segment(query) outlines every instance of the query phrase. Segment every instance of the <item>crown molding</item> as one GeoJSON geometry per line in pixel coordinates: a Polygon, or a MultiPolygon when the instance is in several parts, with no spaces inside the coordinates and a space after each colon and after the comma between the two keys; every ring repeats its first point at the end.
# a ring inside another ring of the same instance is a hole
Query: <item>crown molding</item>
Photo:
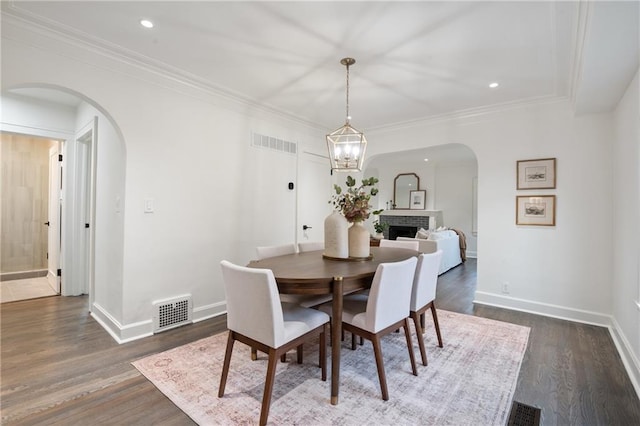
{"type": "Polygon", "coordinates": [[[431,116],[419,119],[400,122],[368,129],[368,133],[377,132],[382,133],[415,127],[431,125],[454,120],[466,120],[483,117],[492,114],[539,105],[545,105],[565,102],[569,99],[565,96],[548,95],[550,96],[538,97],[516,101],[490,105],[462,110],[452,112],[435,116],[431,116]]]}
{"type": "Polygon", "coordinates": [[[593,6],[591,1],[579,1],[576,13],[576,26],[572,40],[573,52],[570,65],[570,74],[568,92],[571,103],[575,106],[577,93],[582,77],[582,70],[584,49],[591,18],[593,6]]]}
{"type": "MultiPolygon", "coordinates": [[[[243,108],[249,108],[269,114],[318,130],[326,131],[325,127],[318,124],[301,118],[288,112],[240,94],[231,90],[213,84],[199,77],[175,67],[105,41],[88,34],[50,20],[45,19],[19,9],[14,2],[3,2],[2,9],[2,16],[3,26],[10,23],[21,29],[91,53],[126,66],[139,72],[152,74],[166,83],[155,83],[166,89],[173,90],[185,95],[190,95],[193,90],[203,92],[208,95],[243,108]]],[[[16,38],[12,38],[3,31],[2,37],[37,48],[43,48],[36,43],[16,38]]],[[[123,74],[123,70],[87,61],[83,62],[98,67],[123,74]]],[[[129,72],[128,75],[140,79],[140,75],[129,72]]],[[[76,56],[72,59],[79,60],[76,56]]]]}

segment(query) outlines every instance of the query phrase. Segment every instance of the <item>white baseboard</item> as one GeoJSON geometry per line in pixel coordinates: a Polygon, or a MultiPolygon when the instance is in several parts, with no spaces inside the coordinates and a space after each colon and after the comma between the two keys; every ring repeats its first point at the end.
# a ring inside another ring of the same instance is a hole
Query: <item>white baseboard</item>
{"type": "Polygon", "coordinates": [[[630,344],[620,327],[615,318],[610,315],[555,305],[536,302],[490,293],[477,291],[474,303],[530,313],[549,317],[605,327],[609,330],[610,334],[638,397],[640,397],[640,362],[634,353],[630,344]]]}
{"type": "Polygon", "coordinates": [[[466,251],[465,254],[467,258],[476,258],[477,260],[477,251],[466,251]]]}
{"type": "Polygon", "coordinates": [[[560,319],[607,327],[611,326],[611,316],[605,314],[555,305],[531,301],[498,294],[476,291],[474,303],[482,304],[514,310],[536,314],[560,319]]]}
{"type": "Polygon", "coordinates": [[[152,335],[153,333],[153,328],[152,319],[124,326],[103,308],[98,304],[94,302],[91,312],[91,316],[120,344],[135,340],[152,335]]]}
{"type": "MultiPolygon", "coordinates": [[[[114,340],[120,344],[136,340],[153,335],[153,323],[152,319],[126,325],[121,324],[99,304],[94,303],[91,312],[91,316],[111,335],[114,340]]],[[[199,322],[226,313],[226,302],[219,302],[219,303],[208,305],[202,307],[194,308],[193,317],[193,322],[199,322]]]]}
{"type": "Polygon", "coordinates": [[[612,324],[609,328],[610,333],[627,372],[633,385],[637,395],[640,399],[640,361],[634,353],[628,340],[614,317],[612,320],[612,324]]]}
{"type": "Polygon", "coordinates": [[[197,322],[216,317],[226,313],[226,301],[213,304],[207,305],[200,307],[194,308],[193,317],[193,322],[197,322]]]}

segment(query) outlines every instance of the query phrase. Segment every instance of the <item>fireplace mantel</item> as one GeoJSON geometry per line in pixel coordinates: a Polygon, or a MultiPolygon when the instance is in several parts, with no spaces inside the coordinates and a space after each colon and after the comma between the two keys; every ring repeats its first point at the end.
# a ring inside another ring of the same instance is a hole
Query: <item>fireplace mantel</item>
{"type": "Polygon", "coordinates": [[[427,216],[431,217],[442,218],[442,210],[421,210],[397,209],[395,210],[385,210],[379,214],[382,216],[427,216]]]}

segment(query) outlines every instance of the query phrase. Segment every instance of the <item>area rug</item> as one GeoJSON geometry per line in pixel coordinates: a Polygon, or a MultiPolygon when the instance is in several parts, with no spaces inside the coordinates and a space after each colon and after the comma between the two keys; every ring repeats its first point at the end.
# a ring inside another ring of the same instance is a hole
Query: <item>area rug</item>
{"type": "MultiPolygon", "coordinates": [[[[352,352],[349,338],[343,343],[341,358],[341,376],[339,405],[330,405],[330,378],[325,382],[320,381],[320,370],[317,365],[317,345],[305,345],[304,364],[295,363],[295,352],[288,353],[288,363],[278,363],[268,424],[282,425],[504,425],[508,417],[521,363],[527,346],[529,328],[488,319],[438,310],[444,348],[438,348],[433,326],[428,315],[425,339],[429,364],[421,365],[417,343],[414,339],[419,376],[412,376],[404,333],[392,333],[381,341],[390,398],[388,402],[382,400],[371,343],[367,341],[352,352]]],[[[199,425],[220,425],[253,424],[258,422],[266,370],[266,355],[262,353],[257,361],[251,361],[249,348],[239,342],[235,344],[224,398],[217,396],[227,337],[226,332],[135,361],[133,365],[163,393],[199,425]]]]}

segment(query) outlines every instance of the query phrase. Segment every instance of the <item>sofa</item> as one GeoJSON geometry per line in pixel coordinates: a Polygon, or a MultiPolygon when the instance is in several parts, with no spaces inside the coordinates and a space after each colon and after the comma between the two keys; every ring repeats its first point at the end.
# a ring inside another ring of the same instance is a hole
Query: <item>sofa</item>
{"type": "Polygon", "coordinates": [[[397,240],[406,240],[413,241],[417,240],[419,243],[419,251],[423,253],[432,253],[442,249],[443,254],[439,271],[439,275],[462,263],[459,235],[453,230],[442,230],[429,232],[422,229],[417,232],[416,237],[397,237],[397,240]]]}

